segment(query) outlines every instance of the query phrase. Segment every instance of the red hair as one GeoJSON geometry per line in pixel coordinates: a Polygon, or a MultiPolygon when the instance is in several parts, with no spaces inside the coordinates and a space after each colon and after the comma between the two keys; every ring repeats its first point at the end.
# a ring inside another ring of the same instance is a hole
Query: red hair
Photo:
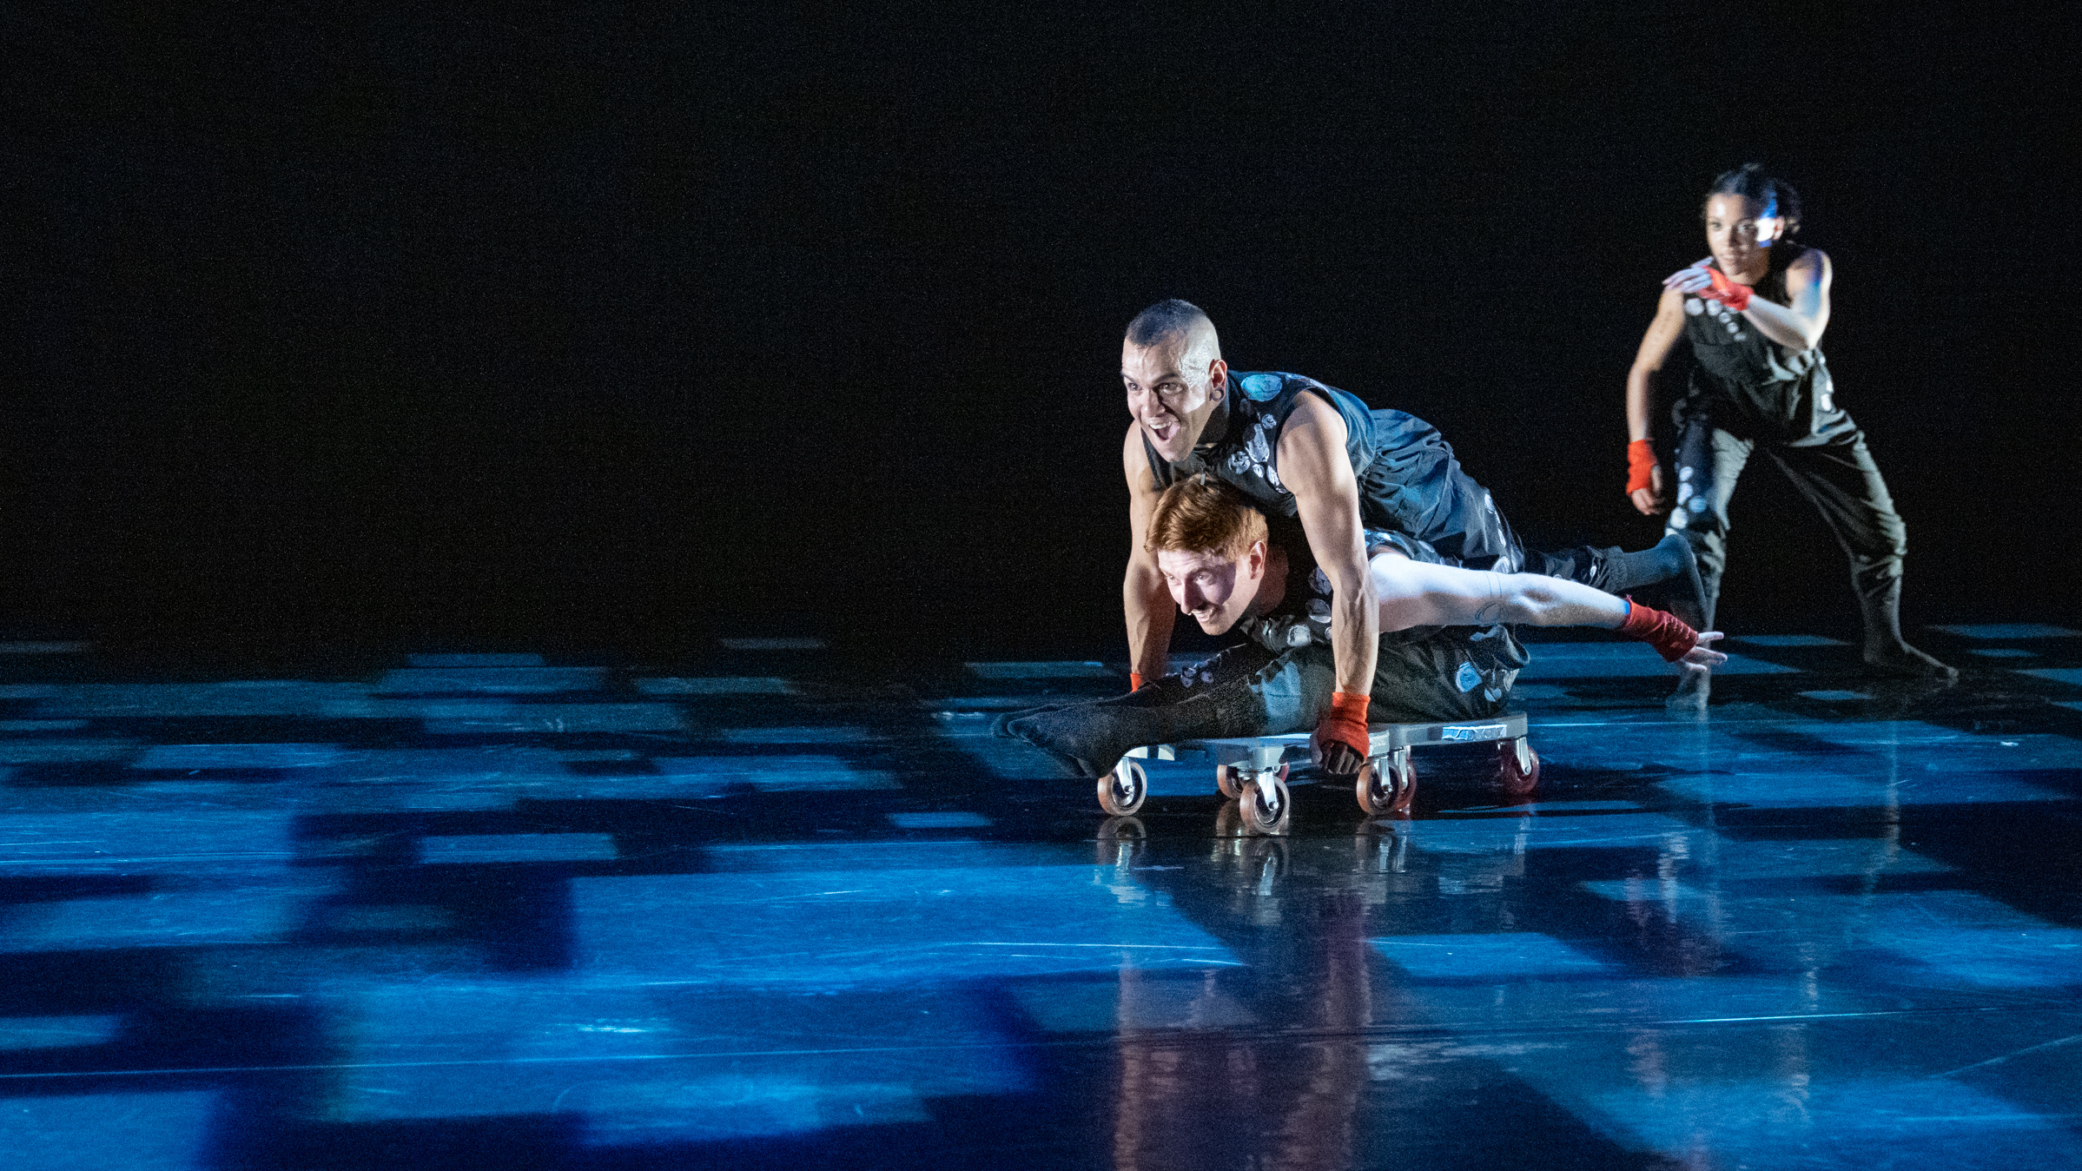
{"type": "Polygon", "coordinates": [[[1268,530],[1264,516],[1234,489],[1204,472],[1174,483],[1159,497],[1150,521],[1144,548],[1152,554],[1166,551],[1219,554],[1230,560],[1242,559],[1255,543],[1267,540],[1268,530]]]}

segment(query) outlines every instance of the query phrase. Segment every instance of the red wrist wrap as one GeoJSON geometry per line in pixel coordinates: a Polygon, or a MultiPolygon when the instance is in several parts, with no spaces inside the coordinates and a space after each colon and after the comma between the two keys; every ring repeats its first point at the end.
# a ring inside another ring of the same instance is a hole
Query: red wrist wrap
{"type": "Polygon", "coordinates": [[[1674,615],[1634,602],[1629,596],[1630,613],[1618,629],[1619,633],[1650,644],[1665,660],[1675,662],[1697,645],[1697,632],[1674,615]]]}
{"type": "Polygon", "coordinates": [[[1144,684],[1144,677],[1138,672],[1130,671],[1131,692],[1140,690],[1144,684]]]}
{"type": "Polygon", "coordinates": [[[1353,695],[1339,691],[1333,693],[1329,709],[1318,722],[1317,733],[1324,739],[1342,743],[1353,749],[1363,758],[1368,755],[1369,739],[1366,714],[1371,698],[1365,694],[1353,695]]]}
{"type": "Polygon", "coordinates": [[[1736,312],[1746,309],[1752,294],[1751,287],[1737,283],[1718,269],[1707,268],[1707,272],[1712,285],[1712,289],[1701,292],[1699,296],[1720,301],[1736,312]]]}
{"type": "Polygon", "coordinates": [[[1627,449],[1628,465],[1628,479],[1626,491],[1630,496],[1633,492],[1652,487],[1652,473],[1658,462],[1650,440],[1642,439],[1630,442],[1627,449]]]}

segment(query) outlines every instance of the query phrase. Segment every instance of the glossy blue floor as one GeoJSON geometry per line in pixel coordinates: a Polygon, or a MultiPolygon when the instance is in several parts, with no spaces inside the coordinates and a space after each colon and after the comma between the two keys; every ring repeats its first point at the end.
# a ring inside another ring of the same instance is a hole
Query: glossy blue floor
{"type": "Polygon", "coordinates": [[[1051,697],[1107,694],[1119,675],[1081,662],[861,665],[800,638],[743,639],[672,672],[506,656],[416,656],[385,671],[328,679],[118,679],[77,645],[0,643],[0,1147],[10,1168],[621,1168],[2082,1167],[2082,636],[2051,626],[1961,626],[1924,632],[1926,645],[1967,669],[1958,687],[1879,683],[1855,671],[1853,648],[1805,635],[1739,639],[1708,718],[1667,718],[1663,665],[1632,643],[1541,644],[1519,690],[1545,770],[1531,801],[1503,801],[1482,751],[1424,749],[1414,818],[1366,820],[1348,788],[1301,784],[1289,837],[1244,837],[1202,768],[1158,764],[1140,817],[1113,821],[1034,750],[987,735],[991,714],[1051,697]]]}

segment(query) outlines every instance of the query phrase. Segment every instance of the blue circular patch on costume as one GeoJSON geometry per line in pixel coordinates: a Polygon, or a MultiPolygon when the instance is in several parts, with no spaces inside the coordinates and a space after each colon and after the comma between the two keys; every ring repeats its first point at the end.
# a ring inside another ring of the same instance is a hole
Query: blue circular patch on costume
{"type": "Polygon", "coordinates": [[[1245,395],[1255,401],[1268,401],[1276,397],[1283,388],[1283,380],[1276,375],[1259,373],[1242,376],[1239,383],[1245,395]]]}
{"type": "Polygon", "coordinates": [[[1480,671],[1470,662],[1463,662],[1458,670],[1456,677],[1456,683],[1460,691],[1465,693],[1473,690],[1481,684],[1482,678],[1480,671]]]}

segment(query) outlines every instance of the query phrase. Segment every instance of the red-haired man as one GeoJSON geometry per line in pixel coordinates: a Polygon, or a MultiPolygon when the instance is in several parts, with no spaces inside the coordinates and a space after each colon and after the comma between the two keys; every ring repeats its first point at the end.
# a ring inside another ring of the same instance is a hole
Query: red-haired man
{"type": "MultiPolygon", "coordinates": [[[[1332,641],[1333,588],[1298,533],[1280,532],[1234,488],[1204,474],[1178,480],[1162,493],[1150,514],[1143,543],[1175,604],[1210,634],[1242,633],[1249,641],[1117,699],[1013,715],[1000,729],[1043,747],[1088,776],[1108,772],[1131,747],[1193,739],[1281,734],[1309,730],[1338,717],[1340,688],[1332,641]]],[[[1366,722],[1421,722],[1480,718],[1500,712],[1528,655],[1509,629],[1512,625],[1604,627],[1648,642],[1683,673],[1704,672],[1727,658],[1709,645],[1721,635],[1696,632],[1672,616],[1583,584],[1545,575],[1467,569],[1443,564],[1431,546],[1402,534],[1371,531],[1364,533],[1380,633],[1358,737],[1364,743],[1366,722]]]]}

